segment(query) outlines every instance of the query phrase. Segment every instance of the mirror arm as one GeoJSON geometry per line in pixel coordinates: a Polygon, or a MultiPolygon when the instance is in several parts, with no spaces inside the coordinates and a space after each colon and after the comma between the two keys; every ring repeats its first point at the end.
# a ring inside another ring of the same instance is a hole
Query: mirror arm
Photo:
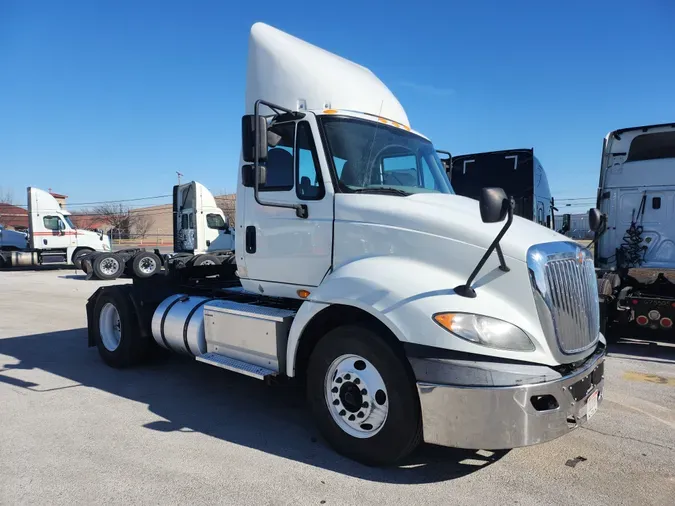
{"type": "Polygon", "coordinates": [[[500,270],[504,272],[509,272],[510,270],[506,263],[499,243],[508,229],[509,229],[513,221],[513,201],[509,200],[509,205],[507,222],[493,241],[484,254],[464,285],[460,285],[454,288],[455,293],[463,297],[472,298],[476,297],[475,289],[470,286],[494,250],[497,250],[500,263],[500,270]]]}
{"type": "Polygon", "coordinates": [[[254,145],[254,196],[256,203],[262,206],[295,209],[297,218],[308,218],[308,208],[306,204],[302,204],[278,203],[261,200],[259,194],[259,181],[260,177],[259,172],[260,163],[259,142],[259,121],[260,117],[259,108],[261,104],[268,107],[276,112],[281,111],[293,115],[293,111],[259,99],[255,102],[254,109],[254,123],[255,127],[254,136],[255,140],[254,145]]]}

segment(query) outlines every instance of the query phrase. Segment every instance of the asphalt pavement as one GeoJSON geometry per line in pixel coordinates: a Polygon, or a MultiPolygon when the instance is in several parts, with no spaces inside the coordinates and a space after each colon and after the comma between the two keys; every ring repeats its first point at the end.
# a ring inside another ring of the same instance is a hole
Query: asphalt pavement
{"type": "Polygon", "coordinates": [[[368,468],[335,454],[319,436],[306,409],[302,392],[292,387],[268,387],[258,381],[183,358],[168,356],[133,370],[115,370],[104,366],[95,348],[87,348],[85,301],[98,286],[129,281],[86,281],[79,270],[0,271],[0,504],[301,504],[351,505],[375,504],[664,505],[675,505],[675,346],[628,339],[611,348],[606,367],[605,399],[593,419],[584,427],[550,443],[504,452],[475,451],[424,446],[398,468],[368,468]]]}

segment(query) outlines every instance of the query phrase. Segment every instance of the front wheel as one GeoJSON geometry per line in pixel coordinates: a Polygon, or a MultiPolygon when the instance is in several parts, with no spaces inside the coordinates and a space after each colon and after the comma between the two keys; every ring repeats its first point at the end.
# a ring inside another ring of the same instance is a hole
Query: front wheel
{"type": "Polygon", "coordinates": [[[405,357],[395,352],[376,331],[363,326],[349,325],[332,330],[320,340],[311,355],[307,373],[307,392],[310,405],[322,435],[337,452],[368,465],[390,465],[399,461],[414,450],[421,441],[422,429],[419,402],[413,378],[404,364],[405,357]]]}

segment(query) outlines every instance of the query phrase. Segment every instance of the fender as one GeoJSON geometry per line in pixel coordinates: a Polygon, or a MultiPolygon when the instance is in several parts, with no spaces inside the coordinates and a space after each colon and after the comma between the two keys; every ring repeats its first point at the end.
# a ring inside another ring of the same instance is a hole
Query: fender
{"type": "Polygon", "coordinates": [[[540,327],[526,264],[509,258],[510,273],[500,271],[496,255],[489,259],[473,284],[478,296],[473,299],[458,296],[452,288],[467,281],[465,276],[454,271],[451,257],[445,268],[414,261],[410,258],[389,255],[363,258],[344,265],[332,272],[301,306],[292,324],[287,345],[287,374],[294,377],[297,351],[305,328],[322,310],[334,304],[350,306],[365,311],[383,323],[399,341],[471,353],[552,365],[561,363],[554,358],[559,353],[552,353],[540,327]],[[435,323],[432,317],[436,312],[451,311],[482,314],[507,321],[523,329],[529,336],[535,346],[535,351],[521,352],[488,348],[456,337],[435,323]],[[512,294],[507,299],[504,294],[512,294]]]}

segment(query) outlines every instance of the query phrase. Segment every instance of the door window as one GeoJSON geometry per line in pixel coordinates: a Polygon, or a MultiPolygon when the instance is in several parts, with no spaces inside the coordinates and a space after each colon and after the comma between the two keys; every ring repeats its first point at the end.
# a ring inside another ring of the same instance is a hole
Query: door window
{"type": "Polygon", "coordinates": [[[296,168],[296,177],[297,189],[296,193],[299,198],[305,200],[318,200],[322,199],[325,193],[322,180],[318,158],[309,123],[303,121],[298,124],[296,140],[296,156],[295,160],[296,168]]]}
{"type": "Polygon", "coordinates": [[[261,191],[288,191],[293,189],[294,183],[294,151],[295,123],[283,123],[274,126],[269,130],[280,137],[279,142],[268,151],[267,161],[265,162],[266,168],[266,183],[258,188],[261,191]]]}
{"type": "Polygon", "coordinates": [[[43,221],[44,227],[49,230],[58,231],[65,227],[63,226],[61,221],[58,216],[44,216],[43,221]]]}
{"type": "Polygon", "coordinates": [[[181,228],[184,229],[188,229],[188,216],[187,214],[183,214],[181,217],[181,228]]]}

